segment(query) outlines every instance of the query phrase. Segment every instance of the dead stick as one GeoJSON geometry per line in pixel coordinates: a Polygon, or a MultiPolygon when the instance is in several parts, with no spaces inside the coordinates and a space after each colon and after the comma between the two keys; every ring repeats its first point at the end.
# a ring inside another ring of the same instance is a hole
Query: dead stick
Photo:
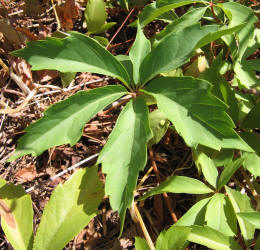
{"type": "MultiPolygon", "coordinates": [[[[163,193],[163,197],[165,202],[165,204],[171,217],[172,217],[173,222],[176,223],[178,220],[176,215],[173,210],[171,206],[170,198],[167,193],[163,193]]],[[[161,183],[161,181],[158,169],[156,163],[154,159],[154,155],[152,149],[149,149],[149,154],[152,164],[155,175],[159,183],[161,183]]]]}
{"type": "Polygon", "coordinates": [[[108,48],[113,41],[117,35],[121,30],[125,24],[126,22],[129,18],[133,12],[135,8],[133,8],[129,13],[125,20],[124,21],[118,29],[112,38],[109,42],[107,46],[106,47],[107,50],[108,48]]]}

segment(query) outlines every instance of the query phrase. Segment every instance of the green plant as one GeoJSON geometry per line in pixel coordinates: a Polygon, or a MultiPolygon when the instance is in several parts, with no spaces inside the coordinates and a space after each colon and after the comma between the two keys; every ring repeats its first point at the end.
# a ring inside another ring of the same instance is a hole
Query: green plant
{"type": "MultiPolygon", "coordinates": [[[[259,176],[259,170],[251,165],[259,161],[259,147],[250,138],[256,134],[252,129],[257,128],[256,119],[259,115],[259,105],[254,95],[246,98],[240,93],[235,94],[229,83],[223,77],[230,67],[234,67],[235,81],[239,88],[258,86],[254,77],[245,79],[245,75],[250,76],[258,67],[256,60],[245,60],[259,44],[259,33],[253,26],[257,20],[252,10],[238,4],[229,2],[212,6],[212,2],[198,1],[176,1],[162,0],[156,2],[158,11],[137,23],[137,36],[128,56],[114,56],[94,40],[76,32],[71,32],[69,37],[63,39],[48,38],[44,41],[29,42],[26,47],[11,54],[24,58],[32,65],[32,70],[51,69],[65,73],[84,71],[112,76],[120,80],[123,85],[113,85],[99,88],[85,92],[79,92],[66,100],[53,105],[45,112],[44,117],[28,127],[24,136],[20,138],[18,146],[10,161],[27,154],[39,155],[48,148],[67,143],[74,145],[80,138],[83,125],[109,104],[125,95],[130,95],[129,100],[118,117],[116,124],[100,154],[97,163],[102,165],[102,171],[106,175],[105,194],[109,196],[111,207],[118,212],[121,218],[121,233],[123,228],[126,211],[132,204],[139,172],[146,165],[147,148],[158,142],[168,128],[168,121],[172,123],[171,129],[176,130],[183,138],[186,144],[193,149],[206,180],[215,189],[211,189],[204,184],[187,177],[173,177],[168,182],[179,180],[190,185],[199,194],[204,193],[217,192],[211,198],[197,203],[198,211],[207,206],[213,207],[215,203],[222,204],[218,212],[222,215],[221,220],[225,220],[224,205],[228,200],[220,191],[240,165],[240,161],[254,176],[259,176]],[[151,43],[144,35],[140,27],[173,8],[186,5],[191,3],[206,3],[206,6],[194,9],[171,24],[155,38],[152,49],[151,43]],[[175,75],[180,68],[195,56],[200,47],[211,66],[196,78],[188,76],[165,76],[170,74],[175,75]],[[221,51],[217,56],[206,45],[217,40],[221,45],[221,51]],[[209,9],[212,13],[211,23],[201,26],[198,22],[209,9]],[[215,166],[217,161],[220,166],[230,164],[219,177],[215,166]],[[233,162],[233,150],[240,150],[242,157],[233,162]],[[223,60],[224,52],[232,58],[232,66],[223,60]],[[149,112],[150,105],[156,105],[160,113],[149,112]],[[240,130],[234,131],[237,122],[241,122],[240,130]],[[242,107],[246,106],[247,110],[239,110],[237,99],[242,107]],[[226,162],[220,160],[224,153],[226,162]],[[212,7],[218,9],[217,15],[212,7]],[[247,48],[249,40],[252,46],[247,48]],[[230,148],[231,154],[225,154],[230,148]],[[241,18],[237,18],[238,13],[241,18]]],[[[229,232],[229,236],[214,231],[210,221],[212,214],[206,214],[207,226],[204,226],[205,217],[199,226],[177,229],[187,231],[188,239],[203,244],[194,240],[196,235],[203,235],[207,230],[212,237],[217,234],[219,238],[236,246],[237,242],[228,238],[236,234],[232,228],[227,229],[229,225],[220,223],[220,231],[222,226],[229,232]]],[[[239,195],[225,187],[233,207],[232,213],[253,211],[236,210],[231,198],[239,195]]],[[[247,239],[240,223],[243,214],[238,220],[242,233],[246,240],[252,238],[252,231],[247,239]]],[[[195,224],[195,218],[189,226],[195,224]]],[[[245,201],[248,207],[249,201],[245,201]]]]}
{"type": "Polygon", "coordinates": [[[184,249],[187,245],[188,241],[198,243],[213,249],[242,249],[233,238],[238,235],[237,223],[239,224],[241,233],[246,246],[250,246],[254,237],[255,227],[259,228],[259,212],[255,212],[250,203],[250,199],[248,196],[225,186],[237,170],[243,165],[243,158],[240,158],[235,161],[230,161],[225,167],[222,173],[219,175],[217,169],[213,160],[209,158],[206,154],[199,150],[193,152],[198,168],[202,169],[204,177],[211,186],[211,188],[199,181],[195,179],[183,176],[171,176],[167,181],[163,182],[157,187],[151,190],[138,200],[148,199],[148,197],[166,192],[173,193],[182,193],[197,194],[201,195],[201,199],[193,206],[166,232],[162,232],[158,238],[156,244],[156,249],[184,249]],[[222,193],[222,190],[226,192],[227,196],[222,193]],[[202,196],[207,194],[207,198],[202,196]],[[223,190],[224,185],[226,190],[223,190]],[[180,245],[180,248],[176,247],[180,245]]]}
{"type": "Polygon", "coordinates": [[[107,23],[106,21],[107,17],[106,8],[106,3],[102,0],[98,0],[92,1],[94,0],[89,0],[87,3],[85,11],[85,19],[87,24],[88,34],[97,34],[102,33],[116,24],[115,22],[111,22],[107,23]]]}
{"type": "Polygon", "coordinates": [[[48,203],[45,207],[36,235],[33,235],[33,211],[31,197],[27,194],[21,186],[16,186],[12,184],[7,184],[4,180],[0,179],[1,212],[1,225],[9,241],[15,249],[40,249],[61,249],[90,222],[91,219],[97,215],[97,209],[103,197],[104,193],[102,186],[97,173],[97,167],[93,167],[89,169],[82,169],[78,171],[65,183],[56,187],[53,192],[48,203]]]}

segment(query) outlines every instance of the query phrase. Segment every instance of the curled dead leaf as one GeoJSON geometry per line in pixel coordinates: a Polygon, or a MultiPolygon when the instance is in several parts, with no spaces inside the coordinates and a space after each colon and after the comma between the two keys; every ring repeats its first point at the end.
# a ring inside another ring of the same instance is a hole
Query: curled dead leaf
{"type": "Polygon", "coordinates": [[[30,166],[22,169],[17,172],[15,176],[19,181],[23,181],[24,182],[29,181],[33,181],[37,176],[38,178],[38,175],[36,169],[35,164],[31,164],[30,166]]]}
{"type": "Polygon", "coordinates": [[[73,27],[73,20],[77,18],[79,14],[79,6],[76,2],[75,0],[66,0],[65,4],[62,6],[56,8],[58,16],[60,20],[61,28],[65,29],[66,30],[71,30],[73,27]]]}

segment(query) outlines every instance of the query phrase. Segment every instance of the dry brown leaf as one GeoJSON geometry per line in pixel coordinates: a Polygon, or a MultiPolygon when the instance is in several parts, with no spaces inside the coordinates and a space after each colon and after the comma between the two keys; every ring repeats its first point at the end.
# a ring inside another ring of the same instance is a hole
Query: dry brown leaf
{"type": "Polygon", "coordinates": [[[65,4],[62,6],[56,8],[58,16],[60,21],[61,27],[62,28],[66,30],[71,30],[73,27],[73,20],[77,18],[79,14],[79,6],[76,2],[75,0],[66,0],[65,4]]]}
{"type": "Polygon", "coordinates": [[[30,166],[22,169],[17,172],[15,176],[17,179],[18,180],[22,182],[33,181],[36,177],[37,179],[38,175],[37,173],[35,164],[31,164],[30,166]]]}
{"type": "Polygon", "coordinates": [[[59,77],[59,72],[54,70],[42,70],[34,72],[34,78],[37,82],[42,83],[50,81],[55,79],[59,77]]]}
{"type": "Polygon", "coordinates": [[[34,86],[32,77],[32,73],[30,69],[30,65],[24,60],[20,58],[17,58],[11,57],[9,61],[11,66],[19,77],[20,77],[24,84],[30,89],[34,89],[34,86]]]}
{"type": "Polygon", "coordinates": [[[1,18],[0,21],[0,32],[5,36],[7,40],[16,45],[18,45],[24,42],[24,39],[20,33],[19,35],[19,31],[18,33],[11,24],[9,19],[7,18],[1,18]]]}

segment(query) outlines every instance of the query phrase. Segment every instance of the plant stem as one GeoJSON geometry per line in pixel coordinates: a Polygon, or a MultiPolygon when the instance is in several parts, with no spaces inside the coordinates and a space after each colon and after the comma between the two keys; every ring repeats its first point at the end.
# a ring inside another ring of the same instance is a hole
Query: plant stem
{"type": "Polygon", "coordinates": [[[134,202],[134,208],[135,212],[140,224],[142,230],[144,234],[144,236],[151,250],[155,250],[155,248],[150,236],[147,230],[143,220],[139,211],[138,208],[134,202]]]}
{"type": "Polygon", "coordinates": [[[241,166],[240,171],[242,174],[247,183],[247,185],[248,185],[253,196],[256,202],[256,210],[257,212],[260,208],[260,200],[258,194],[248,176],[245,171],[241,166]]]}
{"type": "Polygon", "coordinates": [[[117,35],[121,30],[125,24],[126,22],[129,18],[133,12],[135,8],[133,8],[129,13],[122,24],[121,25],[111,39],[106,47],[107,50],[108,48],[113,41],[117,35]]]}
{"type": "Polygon", "coordinates": [[[60,30],[61,27],[58,15],[56,10],[55,5],[53,0],[51,0],[51,2],[54,12],[57,23],[57,30],[60,30]]]}
{"type": "Polygon", "coordinates": [[[133,98],[133,94],[132,96],[126,99],[121,102],[119,102],[110,108],[109,108],[106,110],[100,113],[100,115],[105,115],[111,111],[112,110],[126,103],[131,99],[133,98]]]}
{"type": "Polygon", "coordinates": [[[216,23],[220,23],[220,21],[218,17],[216,15],[214,9],[214,2],[213,4],[212,0],[211,1],[209,5],[211,9],[211,11],[216,22],[216,23]]]}

